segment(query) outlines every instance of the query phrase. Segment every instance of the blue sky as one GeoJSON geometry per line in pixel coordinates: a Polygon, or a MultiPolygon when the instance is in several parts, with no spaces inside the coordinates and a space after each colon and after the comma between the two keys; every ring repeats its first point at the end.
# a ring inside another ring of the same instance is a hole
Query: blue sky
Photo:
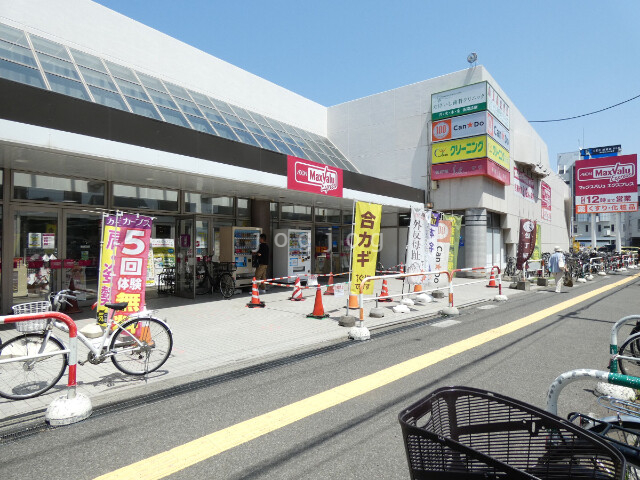
{"type": "MultiPolygon", "coordinates": [[[[213,0],[98,0],[103,5],[325,106],[333,105],[467,68],[466,56],[473,51],[478,52],[478,64],[484,65],[528,121],[570,117],[605,108],[640,94],[640,30],[637,25],[640,14],[640,0],[554,0],[435,1],[327,0],[317,2],[282,0],[238,0],[234,2],[213,0]]],[[[551,165],[555,169],[557,154],[587,147],[622,144],[623,154],[638,153],[640,142],[640,98],[602,113],[570,121],[532,124],[548,146],[551,165]]]]}

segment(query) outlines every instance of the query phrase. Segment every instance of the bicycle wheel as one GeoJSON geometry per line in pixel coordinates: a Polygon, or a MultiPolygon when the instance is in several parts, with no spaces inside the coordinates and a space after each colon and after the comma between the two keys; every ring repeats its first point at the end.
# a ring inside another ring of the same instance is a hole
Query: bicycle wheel
{"type": "MultiPolygon", "coordinates": [[[[55,353],[65,350],[64,346],[57,338],[49,336],[42,353],[53,354],[50,356],[15,362],[11,362],[0,364],[0,397],[17,400],[32,398],[42,394],[55,385],[63,375],[67,365],[67,354],[55,353]]],[[[45,336],[39,333],[30,333],[10,339],[0,347],[0,359],[8,359],[12,357],[18,357],[34,355],[40,352],[45,336]]]]}
{"type": "Polygon", "coordinates": [[[111,358],[114,365],[122,372],[131,375],[143,375],[155,371],[165,363],[171,353],[173,341],[170,329],[163,321],[150,317],[133,319],[125,321],[120,329],[113,335],[109,350],[115,354],[111,358]],[[135,339],[141,340],[142,346],[138,345],[135,339]]]}
{"type": "Polygon", "coordinates": [[[220,277],[219,285],[220,291],[224,298],[230,298],[234,294],[235,288],[235,282],[231,274],[227,273],[223,273],[220,277]]]}
{"type": "MultiPolygon", "coordinates": [[[[623,444],[621,449],[619,448],[625,457],[627,464],[626,470],[624,478],[627,479],[640,480],[640,462],[635,453],[628,456],[624,450],[624,445],[628,445],[636,448],[640,448],[640,418],[636,421],[629,421],[615,422],[615,426],[619,426],[629,431],[617,429],[612,429],[607,432],[605,436],[613,441],[612,445],[617,447],[616,443],[623,444]]],[[[599,434],[606,429],[607,425],[600,423],[589,429],[589,430],[599,434]]]]}
{"type": "Polygon", "coordinates": [[[636,376],[640,376],[640,333],[629,336],[621,346],[618,353],[621,356],[634,357],[638,360],[618,358],[619,367],[621,372],[626,375],[636,376]]]}

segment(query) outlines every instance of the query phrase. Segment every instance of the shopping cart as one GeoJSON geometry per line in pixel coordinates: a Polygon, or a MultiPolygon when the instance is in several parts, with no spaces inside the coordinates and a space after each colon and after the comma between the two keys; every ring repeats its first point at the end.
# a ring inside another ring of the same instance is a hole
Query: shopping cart
{"type": "Polygon", "coordinates": [[[400,413],[399,420],[401,424],[411,478],[435,480],[444,479],[623,479],[625,470],[625,459],[621,453],[601,437],[533,406],[499,394],[468,387],[445,387],[437,390],[400,413]]]}
{"type": "MultiPolygon", "coordinates": [[[[12,309],[13,314],[20,314],[39,313],[51,311],[51,301],[37,301],[35,302],[31,302],[14,305],[12,309]]],[[[41,332],[45,330],[48,319],[41,319],[19,322],[14,323],[17,331],[22,333],[41,332]]]]}

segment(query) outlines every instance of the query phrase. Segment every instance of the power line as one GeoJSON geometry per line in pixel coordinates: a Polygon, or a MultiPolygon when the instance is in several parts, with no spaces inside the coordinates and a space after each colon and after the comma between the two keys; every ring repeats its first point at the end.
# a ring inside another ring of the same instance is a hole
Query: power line
{"type": "Polygon", "coordinates": [[[640,98],[640,94],[631,98],[621,102],[599,110],[584,114],[571,117],[549,120],[541,120],[529,121],[529,123],[546,123],[564,121],[583,117],[591,115],[605,111],[616,107],[634,100],[640,98]]]}

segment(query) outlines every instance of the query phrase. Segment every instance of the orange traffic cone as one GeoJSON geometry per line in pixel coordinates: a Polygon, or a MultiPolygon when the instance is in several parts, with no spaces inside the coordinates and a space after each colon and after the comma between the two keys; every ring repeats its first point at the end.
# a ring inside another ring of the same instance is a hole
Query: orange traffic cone
{"type": "Polygon", "coordinates": [[[295,301],[302,301],[306,300],[302,297],[302,293],[299,276],[298,278],[297,276],[295,282],[294,286],[294,290],[290,300],[295,301]]]}
{"type": "Polygon", "coordinates": [[[486,286],[492,288],[497,288],[497,283],[496,285],[495,277],[493,272],[491,272],[490,277],[489,284],[486,286]]]}
{"type": "Polygon", "coordinates": [[[322,295],[320,286],[318,286],[316,292],[315,302],[313,312],[306,317],[311,318],[322,319],[328,317],[329,315],[324,313],[322,301],[322,295]]]}
{"type": "Polygon", "coordinates": [[[394,300],[393,299],[389,297],[388,286],[387,280],[383,278],[383,281],[381,293],[377,300],[380,302],[391,302],[394,300]]]}
{"type": "Polygon", "coordinates": [[[325,295],[335,295],[333,284],[333,275],[331,271],[330,273],[329,280],[327,288],[324,294],[325,295]]]}
{"type": "MultiPolygon", "coordinates": [[[[78,303],[76,299],[69,299],[68,301],[69,303],[64,311],[65,314],[72,314],[81,312],[83,311],[79,308],[78,303]]],[[[69,288],[73,293],[75,289],[75,287],[73,277],[72,277],[70,281],[69,288]]]]}
{"type": "Polygon", "coordinates": [[[252,298],[250,303],[246,304],[247,307],[252,308],[263,308],[265,307],[265,303],[260,301],[258,289],[255,277],[253,277],[252,284],[252,298]]]}
{"type": "Polygon", "coordinates": [[[133,336],[137,337],[141,341],[151,345],[153,344],[151,336],[150,327],[147,322],[139,321],[133,336]]]}
{"type": "Polygon", "coordinates": [[[349,295],[349,299],[348,308],[351,309],[359,309],[359,305],[357,295],[351,294],[349,295]]]}
{"type": "Polygon", "coordinates": [[[423,284],[416,284],[415,283],[413,292],[421,292],[423,290],[422,285],[423,284]]]}

